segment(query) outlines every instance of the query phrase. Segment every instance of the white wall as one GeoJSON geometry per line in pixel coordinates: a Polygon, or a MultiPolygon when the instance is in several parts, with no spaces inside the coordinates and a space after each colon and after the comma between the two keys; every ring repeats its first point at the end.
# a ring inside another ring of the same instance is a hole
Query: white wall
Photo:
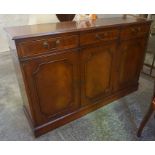
{"type": "Polygon", "coordinates": [[[29,15],[0,15],[0,52],[7,51],[8,51],[8,43],[6,33],[4,30],[4,27],[13,26],[24,25],[28,23],[29,15]]]}
{"type": "MultiPolygon", "coordinates": [[[[4,52],[9,50],[7,38],[6,33],[4,30],[4,27],[14,26],[27,25],[35,24],[40,23],[47,23],[58,22],[57,17],[56,18],[55,14],[29,14],[31,15],[25,14],[10,14],[12,15],[6,14],[7,15],[1,14],[0,17],[0,52],[4,52]]],[[[112,14],[99,14],[98,17],[100,18],[102,18],[117,17],[122,15],[112,14]]]]}

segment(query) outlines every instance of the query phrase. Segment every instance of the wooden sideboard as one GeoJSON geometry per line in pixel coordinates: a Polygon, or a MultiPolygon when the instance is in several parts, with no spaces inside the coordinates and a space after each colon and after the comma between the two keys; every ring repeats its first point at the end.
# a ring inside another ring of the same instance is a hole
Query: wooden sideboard
{"type": "Polygon", "coordinates": [[[16,27],[6,28],[9,37],[10,47],[15,66],[21,92],[23,99],[25,113],[33,129],[35,136],[41,135],[53,129],[65,124],[101,107],[138,89],[138,83],[140,72],[142,66],[146,47],[149,34],[151,21],[144,19],[138,19],[134,17],[129,18],[120,18],[98,19],[93,21],[68,22],[34,25],[16,27]]]}

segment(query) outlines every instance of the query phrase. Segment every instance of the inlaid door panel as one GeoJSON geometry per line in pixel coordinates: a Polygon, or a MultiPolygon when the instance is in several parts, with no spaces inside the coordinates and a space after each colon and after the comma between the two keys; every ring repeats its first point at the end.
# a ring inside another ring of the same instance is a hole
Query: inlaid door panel
{"type": "Polygon", "coordinates": [[[146,43],[146,39],[134,39],[136,40],[132,40],[122,41],[120,47],[118,58],[119,62],[118,75],[118,88],[123,88],[129,85],[137,84],[140,72],[142,65],[142,63],[144,55],[146,43]]]}
{"type": "Polygon", "coordinates": [[[106,96],[111,93],[112,89],[112,85],[113,79],[112,81],[113,71],[114,53],[116,48],[116,44],[115,43],[111,43],[111,44],[95,46],[95,47],[86,48],[81,51],[81,57],[82,61],[81,66],[82,76],[81,74],[82,88],[81,92],[82,98],[82,104],[83,106],[86,105],[99,101],[106,96]]]}
{"type": "Polygon", "coordinates": [[[34,60],[28,63],[24,63],[24,70],[27,77],[28,82],[31,92],[30,92],[32,97],[34,108],[38,117],[39,122],[46,121],[46,120],[62,116],[71,112],[77,109],[79,105],[79,86],[77,81],[79,81],[78,66],[78,52],[76,51],[72,51],[64,54],[55,55],[46,57],[41,59],[34,60]]]}

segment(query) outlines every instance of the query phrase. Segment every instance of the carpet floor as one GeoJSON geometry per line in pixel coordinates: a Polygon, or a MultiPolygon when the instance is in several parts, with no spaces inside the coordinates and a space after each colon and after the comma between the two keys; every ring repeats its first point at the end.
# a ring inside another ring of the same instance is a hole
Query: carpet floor
{"type": "Polygon", "coordinates": [[[147,76],[142,74],[140,78],[139,90],[110,104],[93,112],[88,114],[83,117],[65,125],[54,130],[38,138],[34,138],[27,120],[24,114],[22,107],[22,101],[14,69],[11,57],[8,51],[0,54],[0,141],[8,140],[17,141],[15,140],[24,141],[34,140],[45,141],[97,141],[130,141],[155,140],[155,122],[154,117],[150,119],[143,132],[142,137],[138,138],[136,136],[136,132],[139,125],[141,121],[147,110],[150,103],[153,89],[153,79],[147,76]]]}

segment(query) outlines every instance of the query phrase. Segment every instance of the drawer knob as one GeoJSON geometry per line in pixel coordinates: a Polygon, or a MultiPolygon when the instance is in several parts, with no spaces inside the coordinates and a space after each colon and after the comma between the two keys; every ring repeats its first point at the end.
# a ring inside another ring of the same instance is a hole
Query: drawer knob
{"type": "Polygon", "coordinates": [[[44,41],[43,44],[44,48],[49,48],[49,45],[47,41],[44,41]]]}

